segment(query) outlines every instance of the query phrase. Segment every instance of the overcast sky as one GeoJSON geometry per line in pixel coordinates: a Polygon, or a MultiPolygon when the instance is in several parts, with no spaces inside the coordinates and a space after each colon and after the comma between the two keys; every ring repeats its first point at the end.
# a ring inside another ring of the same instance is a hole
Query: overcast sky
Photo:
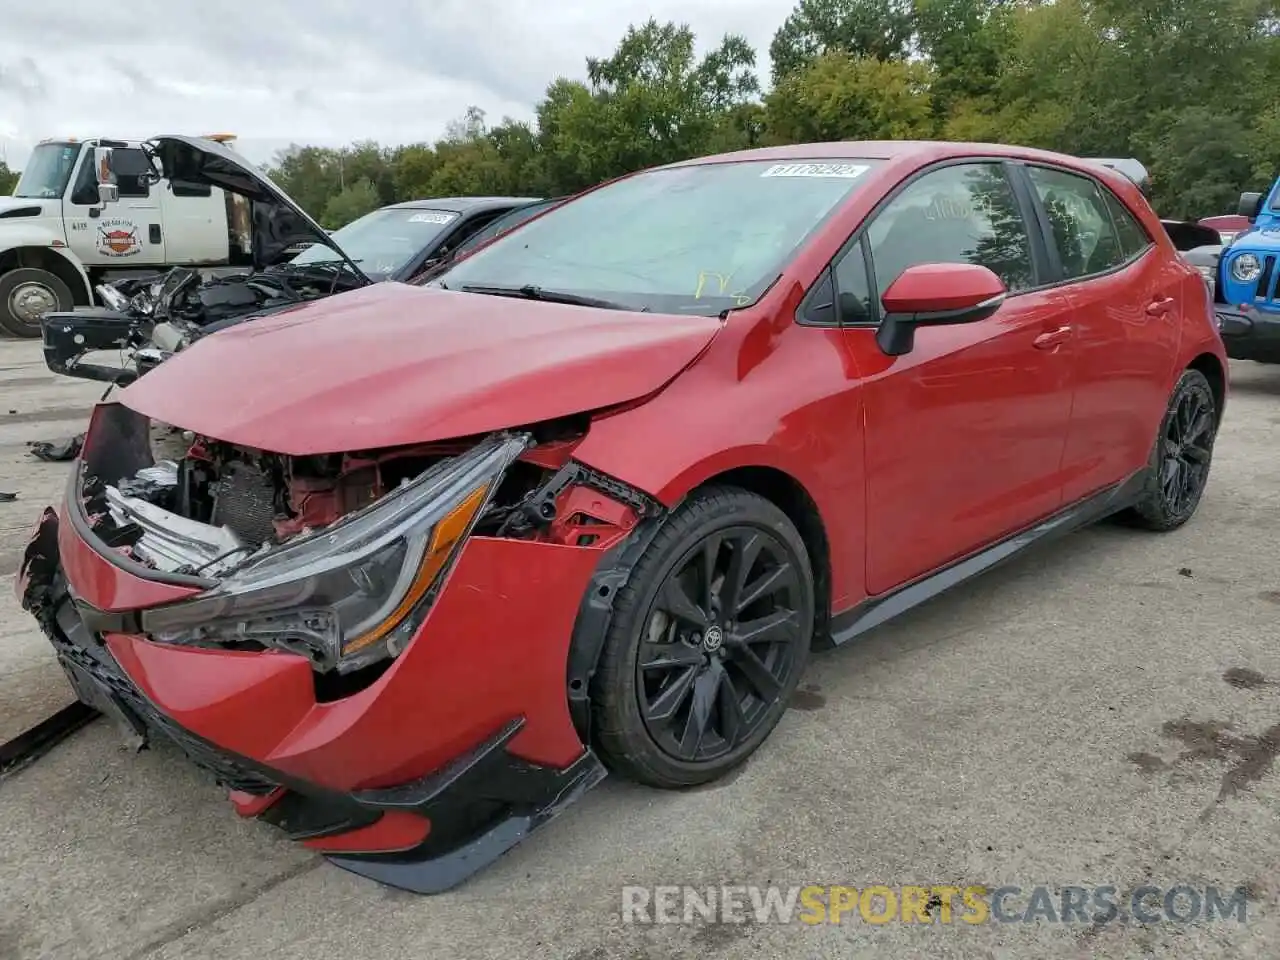
{"type": "Polygon", "coordinates": [[[795,0],[253,0],[145,0],[107,5],[89,0],[13,0],[0,12],[0,151],[13,169],[21,169],[34,141],[54,136],[142,138],[163,133],[236,133],[238,149],[260,163],[291,142],[335,145],[368,138],[389,144],[435,140],[471,103],[483,108],[493,124],[506,115],[528,119],[550,80],[559,75],[584,78],[586,56],[608,56],[629,23],[640,23],[649,16],[691,24],[703,48],[714,45],[727,32],[743,33],[758,48],[761,79],[768,75],[767,45],[795,0]]]}

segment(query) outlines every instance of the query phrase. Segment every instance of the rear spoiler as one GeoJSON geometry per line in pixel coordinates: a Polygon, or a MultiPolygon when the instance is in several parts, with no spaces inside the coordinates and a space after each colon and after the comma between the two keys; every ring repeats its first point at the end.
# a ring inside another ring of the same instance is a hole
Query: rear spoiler
{"type": "Polygon", "coordinates": [[[1134,183],[1144,195],[1149,198],[1150,194],[1150,176],[1145,166],[1135,158],[1084,158],[1089,161],[1112,169],[1118,172],[1134,183]]]}

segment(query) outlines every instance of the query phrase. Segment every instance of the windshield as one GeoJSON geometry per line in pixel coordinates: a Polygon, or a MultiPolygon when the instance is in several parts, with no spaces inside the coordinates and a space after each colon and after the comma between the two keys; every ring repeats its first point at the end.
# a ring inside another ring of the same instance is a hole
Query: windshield
{"type": "Polygon", "coordinates": [[[547,209],[561,203],[562,199],[553,199],[530,204],[513,210],[499,217],[459,245],[455,253],[460,256],[479,246],[493,238],[510,230],[547,209]]]}
{"type": "Polygon", "coordinates": [[[774,281],[799,246],[865,179],[878,160],[711,163],[648,171],[616,182],[566,202],[459,262],[435,281],[455,290],[468,286],[534,287],[611,301],[629,309],[712,315],[755,302],[774,281]]]}
{"type": "MultiPolygon", "coordinates": [[[[364,273],[375,279],[385,279],[399,272],[436,243],[443,234],[460,216],[457,212],[414,208],[384,208],[366,215],[332,233],[333,240],[353,259],[359,263],[364,273]]],[[[341,259],[332,251],[318,242],[293,258],[290,262],[297,265],[313,264],[341,259]]]]}
{"type": "Polygon", "coordinates": [[[80,152],[80,145],[68,143],[49,143],[39,145],[33,150],[15,187],[13,196],[32,199],[52,199],[62,197],[69,181],[80,152]]]}

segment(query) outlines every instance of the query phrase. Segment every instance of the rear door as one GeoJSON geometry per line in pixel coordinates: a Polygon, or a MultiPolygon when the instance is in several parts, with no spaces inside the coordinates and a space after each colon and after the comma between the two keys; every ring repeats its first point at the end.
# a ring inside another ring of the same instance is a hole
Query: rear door
{"type": "Polygon", "coordinates": [[[1064,502],[1074,502],[1126,478],[1147,462],[1168,398],[1165,394],[1177,352],[1181,324],[1180,295],[1188,270],[1164,255],[1137,218],[1105,184],[1088,176],[1049,165],[1024,165],[1033,198],[1051,234],[1051,254],[1058,262],[1065,282],[1062,289],[1070,301],[1073,338],[1073,408],[1064,457],[1064,502]]]}
{"type": "Polygon", "coordinates": [[[1046,265],[1043,235],[1027,224],[1032,208],[1001,161],[949,164],[918,176],[873,216],[861,239],[838,261],[834,272],[839,294],[862,303],[865,323],[846,327],[843,335],[861,379],[865,422],[867,587],[871,594],[883,593],[1021,529],[1058,509],[1062,495],[1061,462],[1071,407],[1070,381],[1074,343],[1062,334],[1071,310],[1063,291],[1042,285],[1046,265]],[[875,343],[879,296],[910,265],[935,262],[974,263],[989,267],[1003,279],[1011,294],[995,316],[973,324],[918,329],[912,352],[887,358],[875,343]]]}

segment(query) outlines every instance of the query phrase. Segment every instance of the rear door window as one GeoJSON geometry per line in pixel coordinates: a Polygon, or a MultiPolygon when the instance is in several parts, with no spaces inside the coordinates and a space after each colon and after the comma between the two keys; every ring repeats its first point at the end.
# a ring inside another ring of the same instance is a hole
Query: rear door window
{"type": "Polygon", "coordinates": [[[1093,179],[1054,168],[1030,166],[1026,168],[1033,187],[1048,216],[1054,241],[1062,264],[1065,279],[1074,280],[1105,272],[1122,264],[1128,259],[1099,185],[1093,179]]]}

